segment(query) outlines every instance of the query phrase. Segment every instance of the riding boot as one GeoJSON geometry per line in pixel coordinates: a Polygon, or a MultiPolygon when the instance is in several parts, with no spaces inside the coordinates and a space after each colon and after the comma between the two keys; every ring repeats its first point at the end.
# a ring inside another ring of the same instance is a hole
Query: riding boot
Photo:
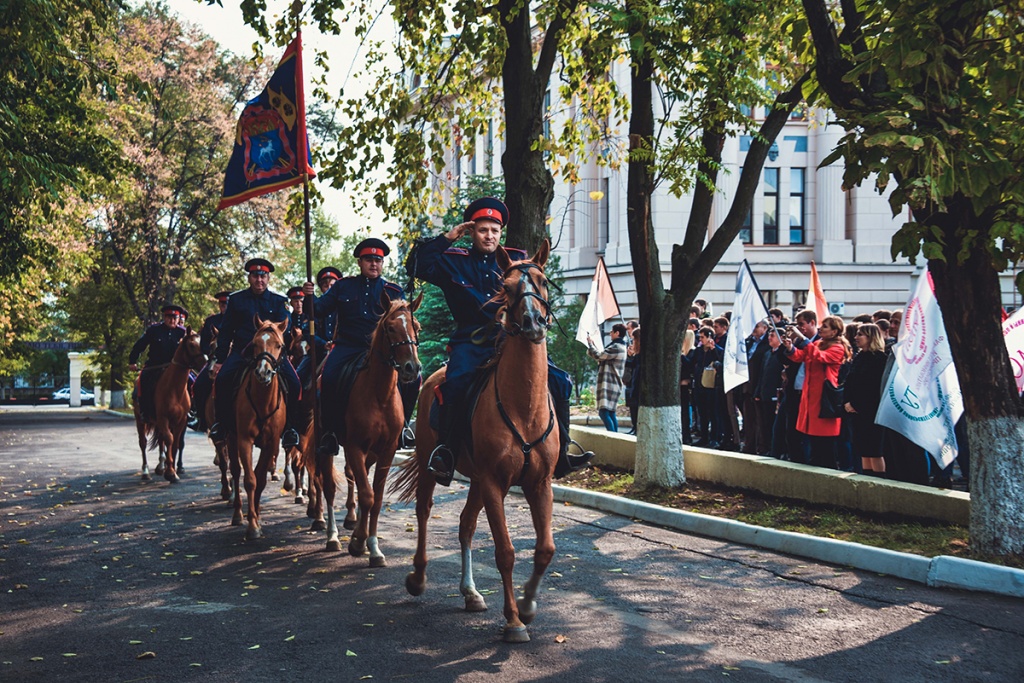
{"type": "Polygon", "coordinates": [[[294,425],[298,417],[299,403],[296,396],[288,395],[286,406],[286,414],[285,425],[281,439],[282,449],[287,450],[298,447],[300,440],[299,434],[294,425]]]}
{"type": "Polygon", "coordinates": [[[319,446],[317,450],[317,455],[333,456],[337,456],[340,451],[339,443],[336,434],[332,431],[328,431],[322,435],[319,446]]]}
{"type": "Polygon", "coordinates": [[[438,443],[430,455],[427,467],[428,471],[432,473],[439,484],[443,486],[449,486],[454,475],[456,460],[455,445],[452,441],[454,432],[455,411],[449,406],[442,404],[439,407],[439,416],[438,443]]]}
{"type": "Polygon", "coordinates": [[[227,436],[223,427],[220,421],[219,421],[210,428],[208,436],[214,444],[218,446],[223,444],[227,441],[227,436]]]}
{"type": "Polygon", "coordinates": [[[559,429],[559,454],[554,473],[554,478],[560,478],[587,466],[595,454],[591,451],[586,451],[576,442],[570,438],[569,427],[570,409],[569,400],[553,398],[556,417],[559,429]],[[570,445],[575,445],[581,452],[573,455],[568,452],[570,445]]]}

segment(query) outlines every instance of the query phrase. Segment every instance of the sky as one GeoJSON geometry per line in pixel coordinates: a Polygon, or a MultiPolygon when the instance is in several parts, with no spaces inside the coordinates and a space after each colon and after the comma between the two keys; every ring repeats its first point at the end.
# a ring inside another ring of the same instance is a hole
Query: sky
{"type": "MultiPolygon", "coordinates": [[[[252,44],[260,39],[256,32],[244,23],[239,5],[241,0],[221,0],[223,6],[205,4],[205,0],[165,0],[169,9],[187,22],[198,25],[223,47],[241,56],[253,57],[252,44]]],[[[349,26],[343,26],[340,36],[326,36],[319,33],[314,26],[303,28],[303,39],[307,85],[316,68],[312,58],[313,49],[327,50],[329,57],[328,85],[336,96],[350,71],[345,88],[347,96],[356,96],[371,85],[360,80],[361,55],[358,51],[360,41],[349,26]]],[[[360,202],[364,207],[363,212],[371,214],[369,219],[357,214],[348,195],[321,183],[317,187],[324,196],[325,211],[339,221],[341,234],[347,234],[369,227],[376,234],[393,231],[383,214],[366,199],[360,202]]],[[[392,34],[390,18],[385,14],[375,24],[373,38],[382,40],[392,34]]],[[[279,0],[267,0],[268,17],[274,17],[292,3],[279,0]]],[[[267,59],[276,61],[285,48],[270,47],[263,50],[267,59]]]]}

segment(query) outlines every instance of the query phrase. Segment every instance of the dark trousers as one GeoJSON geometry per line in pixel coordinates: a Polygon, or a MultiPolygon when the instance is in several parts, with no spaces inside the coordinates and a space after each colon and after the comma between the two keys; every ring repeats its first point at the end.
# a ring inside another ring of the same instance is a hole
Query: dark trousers
{"type": "Polygon", "coordinates": [[[689,385],[680,385],[680,392],[681,426],[683,443],[688,445],[692,443],[691,418],[690,419],[691,403],[691,390],[689,385]]]}
{"type": "Polygon", "coordinates": [[[804,435],[805,440],[809,444],[810,456],[810,464],[819,467],[831,469],[837,469],[837,441],[838,437],[828,436],[822,436],[804,435]]]}
{"type": "Polygon", "coordinates": [[[786,451],[791,462],[809,464],[809,457],[804,445],[805,437],[796,428],[802,394],[802,390],[790,390],[786,395],[782,408],[785,416],[784,420],[786,439],[786,451]]]}

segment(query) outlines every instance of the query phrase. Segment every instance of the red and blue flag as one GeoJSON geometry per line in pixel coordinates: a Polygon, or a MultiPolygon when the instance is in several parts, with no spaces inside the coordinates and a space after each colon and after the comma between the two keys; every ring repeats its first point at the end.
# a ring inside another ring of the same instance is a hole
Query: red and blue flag
{"type": "Polygon", "coordinates": [[[308,146],[302,72],[301,33],[288,46],[277,68],[262,92],[246,104],[238,121],[232,154],[225,175],[222,197],[217,210],[239,204],[255,197],[300,184],[306,178],[314,177],[308,146]]]}

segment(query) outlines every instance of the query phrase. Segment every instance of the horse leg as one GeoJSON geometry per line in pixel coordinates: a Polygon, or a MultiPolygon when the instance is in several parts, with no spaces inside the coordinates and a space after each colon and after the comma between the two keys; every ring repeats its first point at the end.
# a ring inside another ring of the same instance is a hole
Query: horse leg
{"type": "Polygon", "coordinates": [[[301,464],[297,458],[292,467],[296,494],[294,500],[295,504],[306,504],[305,496],[308,495],[308,482],[305,469],[301,464]]]}
{"type": "MultiPolygon", "coordinates": [[[[503,636],[504,642],[515,643],[529,642],[529,636],[525,624],[520,620],[514,594],[513,571],[515,557],[514,550],[508,533],[504,507],[504,493],[496,482],[487,481],[482,495],[488,520],[495,546],[495,556],[497,567],[502,579],[504,598],[504,614],[506,621],[503,636]]],[[[470,487],[485,483],[478,480],[470,487]]]]}
{"type": "Polygon", "coordinates": [[[259,527],[255,496],[256,488],[256,476],[252,461],[253,444],[249,439],[239,440],[238,449],[239,459],[242,465],[245,489],[247,497],[247,528],[245,536],[246,540],[255,540],[261,535],[259,527]]]}
{"type": "Polygon", "coordinates": [[[228,474],[229,468],[229,458],[226,453],[226,447],[222,445],[220,446],[215,446],[215,462],[218,466],[221,474],[221,484],[222,486],[220,495],[222,500],[230,502],[232,499],[232,488],[228,474]]]}
{"type": "Polygon", "coordinates": [[[178,444],[177,437],[173,429],[169,427],[165,427],[161,436],[161,450],[165,455],[166,459],[164,469],[164,478],[171,483],[177,483],[179,480],[175,466],[175,460],[178,444]]]}
{"type": "Polygon", "coordinates": [[[326,528],[327,536],[326,551],[341,551],[341,545],[336,518],[334,511],[334,504],[337,491],[337,484],[334,474],[334,456],[326,455],[318,455],[320,482],[323,494],[323,508],[326,513],[326,528]]]}
{"type": "Polygon", "coordinates": [[[530,624],[535,617],[537,609],[536,598],[540,583],[555,553],[555,546],[551,527],[552,511],[552,494],[549,480],[547,485],[539,487],[523,486],[523,491],[530,509],[534,527],[536,540],[532,575],[523,586],[523,597],[517,604],[520,618],[524,624],[530,624]]]}
{"type": "Polygon", "coordinates": [[[296,485],[293,473],[293,462],[295,449],[290,449],[286,452],[285,457],[286,463],[284,469],[285,475],[285,479],[282,487],[284,491],[292,491],[296,489],[296,485]]]}
{"type": "MultiPolygon", "coordinates": [[[[268,480],[268,471],[275,461],[277,456],[275,452],[268,454],[261,449],[260,456],[254,468],[255,486],[254,495],[251,500],[250,508],[255,517],[250,517],[249,530],[255,529],[255,535],[250,536],[249,541],[263,536],[260,518],[261,499],[268,480]]],[[[269,448],[276,449],[276,444],[272,444],[269,448]]]]}
{"type": "Polygon", "coordinates": [[[136,416],[136,425],[138,434],[139,444],[142,458],[141,481],[150,481],[151,479],[147,460],[148,440],[146,436],[145,424],[136,416]]]}
{"type": "Polygon", "coordinates": [[[165,470],[166,454],[163,444],[158,442],[158,463],[153,473],[157,476],[162,476],[165,470]]]}
{"type": "Polygon", "coordinates": [[[476,588],[473,574],[472,551],[472,544],[483,503],[479,487],[471,484],[466,503],[460,517],[459,537],[461,553],[462,575],[460,583],[460,591],[464,598],[466,612],[478,612],[485,611],[487,607],[485,600],[476,588]]]}
{"type": "Polygon", "coordinates": [[[354,478],[359,507],[359,512],[356,526],[351,535],[350,542],[348,548],[349,554],[355,557],[359,557],[365,553],[368,534],[368,522],[370,510],[374,504],[374,492],[369,483],[366,467],[367,452],[346,446],[345,451],[346,463],[354,478]]]}
{"type": "Polygon", "coordinates": [[[379,548],[379,541],[377,533],[379,519],[383,503],[385,487],[393,455],[386,463],[378,458],[375,468],[373,484],[374,501],[368,519],[367,546],[370,554],[369,563],[370,568],[386,567],[386,557],[379,548]]]}
{"type": "Polygon", "coordinates": [[[416,487],[417,547],[413,557],[414,570],[407,575],[405,583],[407,592],[414,596],[419,596],[424,592],[426,585],[426,577],[427,555],[426,551],[427,535],[427,528],[433,504],[433,493],[436,482],[434,476],[427,471],[426,467],[428,451],[422,454],[418,451],[416,455],[417,480],[416,487]]]}
{"type": "Polygon", "coordinates": [[[185,436],[187,428],[187,414],[185,420],[185,427],[182,428],[177,438],[177,447],[176,470],[179,476],[184,474],[183,453],[184,450],[185,436]]]}
{"type": "Polygon", "coordinates": [[[356,511],[356,502],[355,498],[356,492],[356,487],[353,473],[351,468],[346,461],[346,465],[344,471],[347,487],[346,509],[347,511],[343,524],[345,529],[350,531],[355,529],[358,521],[358,517],[356,511]]]}
{"type": "Polygon", "coordinates": [[[306,475],[309,488],[309,499],[307,503],[307,517],[314,520],[311,526],[311,531],[317,531],[324,530],[326,527],[323,511],[323,503],[324,495],[319,473],[315,469],[312,471],[307,471],[306,475]]]}
{"type": "Polygon", "coordinates": [[[239,446],[237,441],[237,437],[229,437],[229,441],[228,445],[232,478],[232,485],[234,492],[232,503],[233,513],[231,524],[233,526],[237,526],[241,525],[243,521],[242,509],[242,482],[243,470],[242,461],[239,452],[239,446]]]}

